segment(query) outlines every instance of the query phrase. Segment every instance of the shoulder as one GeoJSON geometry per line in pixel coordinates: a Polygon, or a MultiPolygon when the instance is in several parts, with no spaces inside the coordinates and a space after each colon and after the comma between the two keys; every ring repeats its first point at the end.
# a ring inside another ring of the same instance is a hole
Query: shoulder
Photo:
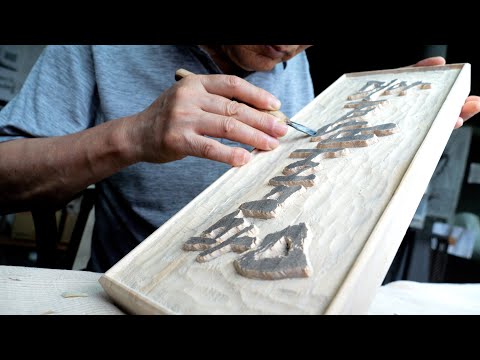
{"type": "Polygon", "coordinates": [[[95,65],[101,67],[109,67],[121,69],[127,67],[133,71],[133,74],[147,70],[151,71],[156,70],[156,72],[167,69],[170,66],[174,67],[177,64],[182,63],[191,58],[191,56],[184,46],[170,45],[95,45],[91,47],[95,65]]]}
{"type": "Polygon", "coordinates": [[[104,56],[107,57],[118,56],[121,60],[129,59],[133,60],[135,59],[146,60],[148,59],[158,61],[163,58],[168,58],[172,57],[183,56],[184,50],[182,46],[172,45],[95,45],[90,47],[95,57],[100,57],[104,56]]]}
{"type": "Polygon", "coordinates": [[[82,57],[91,55],[92,49],[92,45],[49,45],[45,47],[42,56],[46,57],[50,57],[59,59],[71,57],[82,57]]]}
{"type": "Polygon", "coordinates": [[[65,76],[69,77],[74,76],[83,71],[79,70],[85,68],[89,69],[92,62],[92,53],[91,46],[87,45],[48,45],[43,51],[39,57],[35,66],[32,70],[33,75],[37,73],[41,76],[48,75],[47,77],[57,78],[60,76],[65,76]]]}

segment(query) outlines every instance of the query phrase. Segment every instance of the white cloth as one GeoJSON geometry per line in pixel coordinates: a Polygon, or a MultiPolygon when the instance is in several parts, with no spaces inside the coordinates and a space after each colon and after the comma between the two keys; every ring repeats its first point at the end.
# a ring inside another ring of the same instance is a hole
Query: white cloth
{"type": "Polygon", "coordinates": [[[436,314],[447,315],[480,314],[480,284],[459,284],[437,283],[421,283],[409,281],[395,281],[379,288],[369,310],[369,314],[378,315],[386,314],[393,315],[432,315],[436,314]]]}

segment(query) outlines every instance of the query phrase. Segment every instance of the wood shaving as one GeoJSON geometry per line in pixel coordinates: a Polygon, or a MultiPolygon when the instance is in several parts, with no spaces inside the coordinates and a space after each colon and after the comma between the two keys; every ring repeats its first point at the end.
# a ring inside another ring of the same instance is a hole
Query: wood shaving
{"type": "Polygon", "coordinates": [[[87,293],[79,292],[65,292],[61,294],[62,297],[67,298],[84,297],[88,297],[89,295],[87,293]]]}

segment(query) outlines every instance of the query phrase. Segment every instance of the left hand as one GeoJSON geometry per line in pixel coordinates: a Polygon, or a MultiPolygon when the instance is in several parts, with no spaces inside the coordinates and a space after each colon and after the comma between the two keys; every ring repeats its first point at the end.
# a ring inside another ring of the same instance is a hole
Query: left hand
{"type": "MultiPolygon", "coordinates": [[[[455,129],[461,127],[463,123],[475,115],[480,112],[480,97],[472,95],[467,98],[455,125],[455,129]]],[[[432,66],[445,65],[446,63],[445,59],[439,56],[437,57],[433,57],[427,58],[418,62],[414,66],[432,66]]]]}

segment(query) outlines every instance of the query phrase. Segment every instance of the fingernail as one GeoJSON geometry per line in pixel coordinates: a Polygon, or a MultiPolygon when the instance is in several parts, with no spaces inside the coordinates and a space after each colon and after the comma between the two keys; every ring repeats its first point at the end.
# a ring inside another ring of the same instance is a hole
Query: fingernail
{"type": "Polygon", "coordinates": [[[288,131],[288,126],[285,124],[281,122],[277,121],[274,126],[273,129],[274,133],[279,137],[285,136],[288,131]]]}
{"type": "Polygon", "coordinates": [[[281,105],[281,104],[280,100],[274,97],[270,100],[270,106],[272,110],[276,110],[280,109],[281,105]]]}
{"type": "Polygon", "coordinates": [[[246,151],[241,151],[240,156],[237,155],[236,159],[234,161],[233,166],[237,167],[242,166],[249,162],[252,156],[250,152],[246,151]]]}
{"type": "Polygon", "coordinates": [[[455,126],[454,127],[455,129],[459,128],[463,125],[464,121],[462,117],[459,117],[456,122],[455,126]]]}
{"type": "Polygon", "coordinates": [[[280,142],[276,139],[269,137],[268,142],[268,148],[269,146],[270,150],[272,150],[278,147],[279,143],[280,142]]]}

